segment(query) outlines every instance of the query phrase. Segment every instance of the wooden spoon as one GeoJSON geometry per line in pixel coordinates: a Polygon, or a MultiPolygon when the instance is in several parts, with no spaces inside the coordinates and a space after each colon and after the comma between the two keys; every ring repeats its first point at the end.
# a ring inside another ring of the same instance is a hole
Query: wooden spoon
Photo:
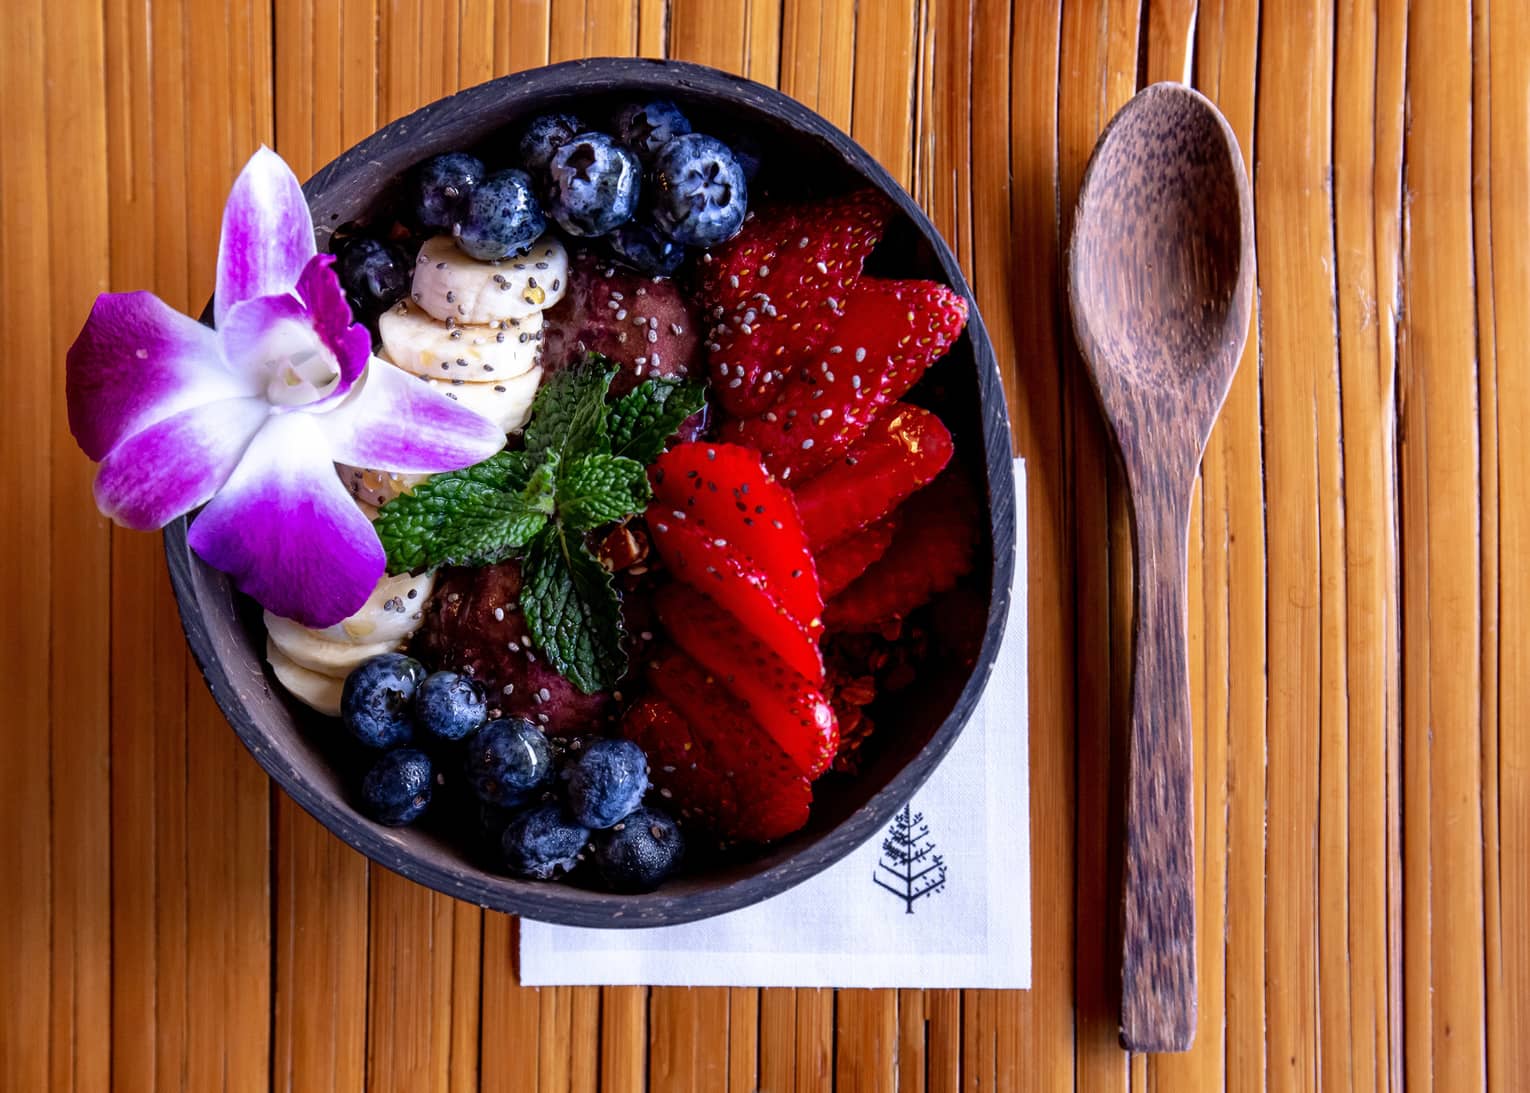
{"type": "Polygon", "coordinates": [[[1124,465],[1131,500],[1135,554],[1135,633],[1124,852],[1121,1041],[1132,1052],[1188,1051],[1195,1035],[1196,1013],[1192,743],[1188,677],[1186,573],[1189,505],[1199,459],[1230,385],[1247,336],[1255,275],[1251,197],[1242,157],[1231,128],[1210,100],[1183,85],[1162,82],[1144,89],[1117,114],[1100,138],[1084,176],[1068,256],[1068,283],[1075,335],[1124,465]]]}

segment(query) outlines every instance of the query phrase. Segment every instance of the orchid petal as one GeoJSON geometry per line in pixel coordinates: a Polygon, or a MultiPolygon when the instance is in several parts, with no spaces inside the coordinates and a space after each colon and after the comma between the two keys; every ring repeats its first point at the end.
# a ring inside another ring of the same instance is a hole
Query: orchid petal
{"type": "Polygon", "coordinates": [[[224,485],[249,443],[270,414],[270,405],[260,398],[242,398],[219,401],[183,410],[146,428],[116,445],[101,463],[94,487],[97,506],[104,515],[133,530],[154,530],[209,500],[224,485]]]}
{"type": "Polygon", "coordinates": [[[504,447],[505,435],[493,422],[440,393],[425,382],[374,356],[357,391],[344,403],[326,416],[325,431],[335,461],[394,473],[423,474],[453,470],[479,463],[504,447]]]}
{"type": "Polygon", "coordinates": [[[332,626],[361,608],[384,572],[385,555],[375,532],[334,471],[321,416],[288,412],[268,417],[223,488],[190,526],[188,543],[207,563],[231,575],[237,587],[273,612],[313,628],[332,626]]]}
{"type": "Polygon", "coordinates": [[[341,368],[342,382],[331,397],[337,400],[350,390],[353,383],[366,369],[371,350],[371,337],[366,328],[354,322],[349,302],[333,267],[335,259],[332,255],[318,254],[305,266],[297,284],[297,293],[306,306],[311,323],[321,339],[334,355],[341,368]]]}
{"type": "Polygon", "coordinates": [[[226,313],[236,304],[253,298],[289,292],[295,287],[307,263],[316,253],[311,215],[299,181],[283,160],[270,149],[263,146],[248,162],[235,183],[225,206],[219,250],[215,302],[215,324],[222,327],[226,313]]]}
{"type": "Polygon", "coordinates": [[[223,360],[217,336],[212,330],[176,311],[148,292],[99,295],[80,333],[68,351],[66,369],[66,399],[70,429],[86,456],[99,462],[119,441],[183,410],[211,402],[254,395],[259,389],[229,370],[223,360]]]}

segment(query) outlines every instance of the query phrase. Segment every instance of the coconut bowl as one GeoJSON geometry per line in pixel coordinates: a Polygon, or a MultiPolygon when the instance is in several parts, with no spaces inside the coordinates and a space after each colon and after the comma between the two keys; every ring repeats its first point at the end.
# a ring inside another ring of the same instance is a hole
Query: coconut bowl
{"type": "Polygon", "coordinates": [[[702,132],[755,143],[763,163],[760,181],[772,197],[830,194],[868,185],[886,194],[896,212],[868,270],[875,274],[936,279],[951,286],[973,304],[965,334],[909,397],[940,414],[954,435],[962,473],[970,475],[985,509],[975,571],[962,587],[932,606],[931,650],[913,683],[870,711],[877,729],[861,750],[858,775],[828,775],[815,785],[815,802],[808,827],[770,846],[705,859],[650,894],[614,894],[568,884],[517,880],[497,870],[493,858],[445,820],[402,829],[375,824],[357,808],[358,775],[338,723],[315,714],[288,697],[266,668],[260,611],[188,549],[185,518],[165,529],[165,550],[186,636],[212,694],[234,730],[264,770],[327,829],[372,860],[416,882],[465,901],[550,922],[591,927],[648,927],[701,919],[762,901],[820,872],[881,831],[940,762],[977,706],[1000,643],[1014,568],[1015,513],[1008,418],[993,350],[957,260],[910,196],[851,138],[802,104],[759,84],[703,66],[654,60],[600,59],[565,63],[510,75],[442,99],[384,127],[324,167],[305,186],[323,251],[336,227],[376,218],[397,199],[399,181],[416,163],[448,150],[473,149],[493,167],[513,161],[517,127],[539,113],[567,109],[594,120],[629,98],[660,95],[676,101],[702,132]]]}

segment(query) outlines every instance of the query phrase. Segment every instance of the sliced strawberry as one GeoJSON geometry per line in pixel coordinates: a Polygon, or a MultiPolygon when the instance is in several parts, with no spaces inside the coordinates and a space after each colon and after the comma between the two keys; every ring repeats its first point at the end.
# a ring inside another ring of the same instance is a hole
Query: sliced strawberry
{"type": "Polygon", "coordinates": [[[737,619],[742,627],[778,653],[784,661],[817,685],[825,676],[817,639],[823,629],[820,619],[804,625],[787,610],[772,589],[767,575],[725,540],[689,523],[681,510],[649,512],[648,522],[655,546],[664,562],[681,580],[700,591],[737,619]]]}
{"type": "Polygon", "coordinates": [[[799,514],[814,554],[891,512],[905,498],[935,478],[952,457],[952,442],[948,430],[932,412],[906,404],[898,404],[891,415],[878,420],[844,457],[828,469],[795,489],[799,514]]]}
{"type": "Polygon", "coordinates": [[[622,722],[622,734],[637,743],[646,753],[652,782],[666,799],[673,801],[682,818],[696,818],[717,832],[732,832],[738,830],[740,817],[736,793],[731,782],[719,771],[687,722],[664,700],[651,697],[630,707],[622,722]]]}
{"type": "Polygon", "coordinates": [[[861,271],[865,259],[881,237],[890,211],[882,196],[868,190],[827,201],[765,209],[753,217],[733,240],[712,252],[704,265],[702,292],[714,324],[709,341],[709,365],[722,406],[736,415],[754,415],[766,408],[789,363],[823,345],[861,271]]]}
{"type": "Polygon", "coordinates": [[[772,590],[796,619],[808,625],[821,616],[823,604],[813,559],[808,549],[792,493],[765,471],[757,451],[735,445],[699,443],[678,444],[660,457],[649,472],[656,498],[665,508],[684,510],[691,521],[699,521],[709,533],[725,539],[764,572],[772,590]]]}
{"type": "Polygon", "coordinates": [[[944,285],[928,281],[861,278],[847,296],[844,313],[827,342],[814,356],[796,359],[775,401],[763,415],[728,423],[722,435],[761,450],[766,466],[785,481],[802,480],[836,460],[864,433],[871,422],[907,392],[960,335],[967,318],[967,301],[944,285]]]}
{"type": "Polygon", "coordinates": [[[877,629],[882,623],[905,617],[908,613],[955,585],[959,578],[971,571],[978,537],[979,504],[974,489],[959,469],[952,469],[912,496],[898,512],[898,529],[885,555],[859,578],[831,600],[826,612],[830,628],[844,632],[877,629]]]}
{"type": "Polygon", "coordinates": [[[818,556],[817,561],[821,593],[828,599],[832,598],[858,578],[873,563],[884,555],[893,539],[897,526],[897,514],[893,513],[827,547],[818,556]]]}
{"type": "Polygon", "coordinates": [[[701,594],[684,585],[670,585],[655,596],[658,615],[672,641],[702,668],[719,680],[809,778],[815,778],[831,764],[838,745],[837,721],[829,703],[821,691],[756,638],[742,630],[735,619],[701,594]]]}
{"type": "Polygon", "coordinates": [[[812,796],[811,785],[782,750],[740,707],[722,685],[682,653],[662,652],[650,663],[649,676],[653,688],[690,725],[693,742],[704,749],[706,757],[698,762],[731,787],[736,815],[723,833],[735,837],[762,840],[777,838],[796,830],[806,822],[812,796]]]}

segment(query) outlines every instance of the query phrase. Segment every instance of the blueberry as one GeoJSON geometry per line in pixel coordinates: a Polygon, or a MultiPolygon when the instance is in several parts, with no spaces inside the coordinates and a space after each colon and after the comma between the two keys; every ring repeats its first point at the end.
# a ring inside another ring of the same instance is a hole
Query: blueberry
{"type": "Polygon", "coordinates": [[[631,741],[623,739],[602,739],[593,743],[570,765],[566,790],[570,810],[578,822],[592,829],[609,828],[639,806],[648,787],[648,766],[643,750],[631,741]]]}
{"type": "Polygon", "coordinates": [[[410,823],[424,812],[431,799],[433,772],[431,761],[425,753],[411,748],[401,748],[384,753],[373,765],[364,778],[362,792],[367,812],[378,822],[394,826],[410,823]]]}
{"type": "Polygon", "coordinates": [[[400,247],[368,237],[359,236],[346,241],[336,253],[336,273],[354,311],[360,314],[381,312],[394,304],[408,292],[411,278],[411,264],[400,247]]]}
{"type": "Polygon", "coordinates": [[[604,134],[588,132],[579,135],[556,150],[550,162],[549,171],[551,179],[548,211],[570,235],[587,237],[604,235],[631,219],[637,207],[640,187],[641,169],[635,155],[604,134]]]}
{"type": "Polygon", "coordinates": [[[512,820],[502,834],[501,845],[507,867],[513,875],[546,881],[561,872],[572,871],[589,838],[589,831],[575,822],[557,804],[547,804],[523,812],[512,820]]]}
{"type": "Polygon", "coordinates": [[[344,683],[341,704],[342,720],[351,733],[362,743],[375,748],[388,748],[409,742],[413,738],[412,706],[416,689],[427,673],[418,660],[396,653],[389,653],[369,658],[352,671],[344,683]]]}
{"type": "Polygon", "coordinates": [[[414,696],[414,714],[419,727],[434,736],[448,740],[459,740],[478,728],[485,721],[487,705],[483,690],[476,681],[449,671],[434,672],[420,683],[414,696]]]}
{"type": "Polygon", "coordinates": [[[747,207],[747,185],[742,168],[729,148],[716,138],[700,134],[687,134],[670,141],[656,155],[652,171],[652,199],[654,221],[659,230],[681,244],[705,247],[719,244],[733,237],[741,228],[747,207]]]}
{"type": "Polygon", "coordinates": [[[463,218],[473,191],[486,175],[484,164],[477,157],[457,152],[437,156],[421,165],[416,180],[416,218],[423,227],[448,232],[463,218]]]}
{"type": "Polygon", "coordinates": [[[684,839],[674,819],[655,809],[639,808],[614,827],[594,834],[594,862],[599,875],[608,887],[617,891],[640,892],[652,890],[674,872],[684,853],[684,839]]]}
{"type": "Polygon", "coordinates": [[[671,276],[686,258],[686,248],[662,235],[649,226],[631,220],[615,230],[608,238],[610,248],[614,257],[625,265],[642,274],[652,276],[671,276]]]}
{"type": "Polygon", "coordinates": [[[548,779],[552,769],[551,754],[546,738],[537,726],[524,718],[490,720],[469,739],[467,746],[466,773],[480,800],[490,804],[512,806],[523,802],[548,779]]]}
{"type": "Polygon", "coordinates": [[[456,231],[456,242],[464,252],[479,260],[490,261],[524,253],[545,229],[546,223],[529,176],[521,170],[506,170],[489,176],[475,188],[456,231]]]}
{"type": "Polygon", "coordinates": [[[554,153],[577,135],[585,131],[585,127],[578,117],[568,114],[550,114],[540,116],[532,120],[524,131],[519,142],[519,150],[522,163],[527,169],[536,172],[546,171],[554,153]]]}
{"type": "Polygon", "coordinates": [[[644,162],[649,162],[662,146],[676,137],[692,131],[691,123],[673,102],[661,99],[643,103],[628,104],[618,112],[614,124],[617,138],[644,162]]]}

